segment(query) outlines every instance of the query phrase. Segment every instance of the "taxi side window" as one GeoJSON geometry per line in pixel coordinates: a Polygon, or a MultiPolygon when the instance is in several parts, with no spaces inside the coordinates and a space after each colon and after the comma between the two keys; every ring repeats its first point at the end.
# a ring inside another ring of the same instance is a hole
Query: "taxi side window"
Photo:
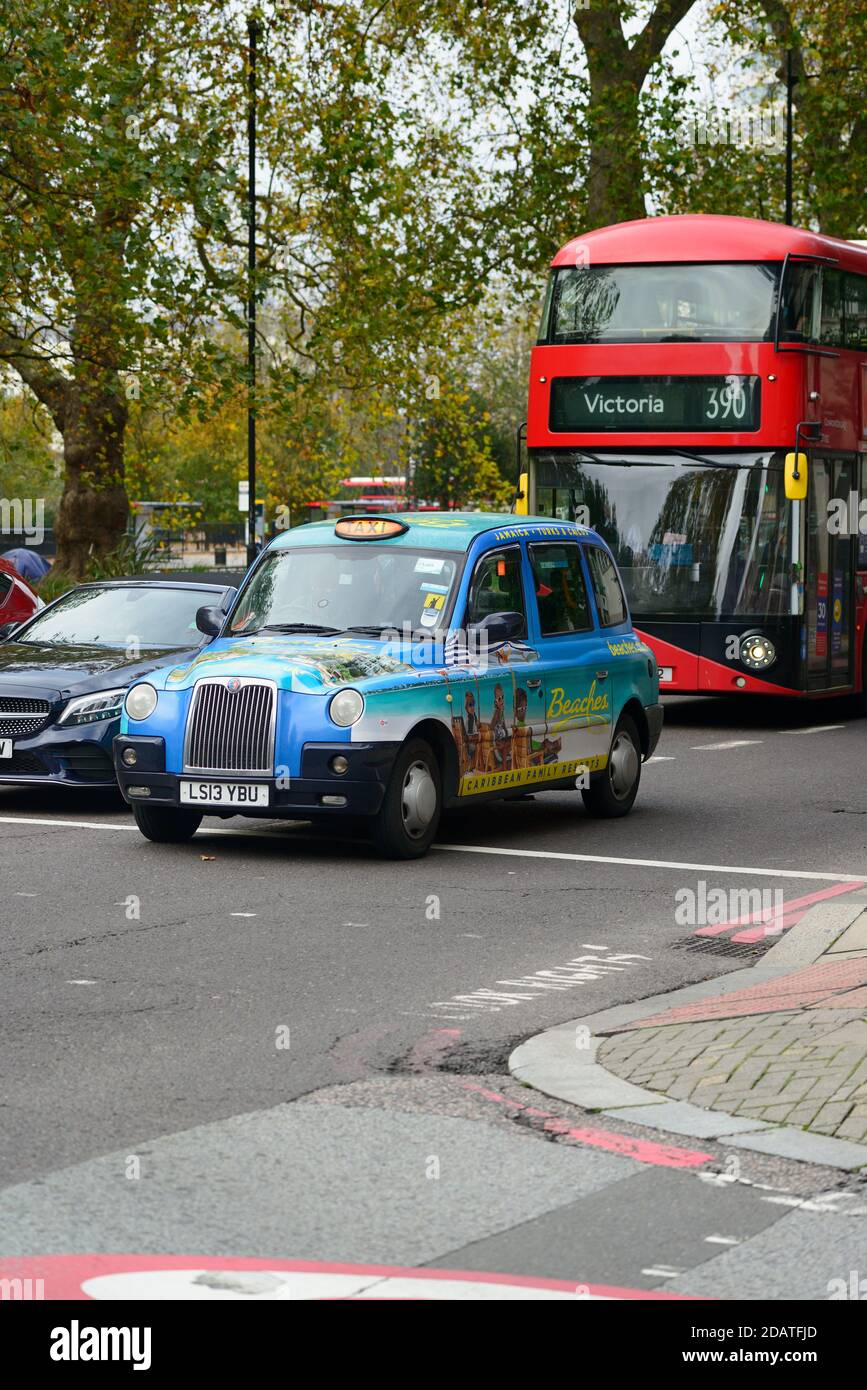
{"type": "Polygon", "coordinates": [[[627,617],[626,603],[615,566],[609,555],[598,546],[588,545],[586,549],[591,579],[598,608],[601,626],[605,627],[618,625],[626,621],[627,617]]]}
{"type": "Polygon", "coordinates": [[[467,625],[477,624],[491,614],[508,611],[520,613],[524,618],[524,627],[521,635],[525,637],[527,631],[525,606],[521,573],[521,554],[518,548],[488,553],[480,559],[474,571],[470,587],[467,608],[467,625]]]}
{"type": "Polygon", "coordinates": [[[589,630],[592,624],[578,545],[574,543],[531,545],[529,550],[539,615],[541,635],[545,636],[589,630]]]}

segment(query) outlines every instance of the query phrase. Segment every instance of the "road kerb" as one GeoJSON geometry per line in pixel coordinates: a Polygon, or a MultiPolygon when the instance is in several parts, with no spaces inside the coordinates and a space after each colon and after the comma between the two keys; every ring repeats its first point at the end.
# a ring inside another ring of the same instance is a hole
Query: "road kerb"
{"type": "MultiPolygon", "coordinates": [[[[517,1080],[548,1096],[648,1128],[699,1139],[718,1138],[735,1147],[848,1171],[867,1169],[867,1145],[788,1126],[774,1124],[674,1100],[663,1092],[647,1090],[610,1072],[595,1059],[603,1037],[675,1008],[706,1002],[793,974],[819,959],[838,960],[830,948],[857,924],[865,910],[863,901],[855,904],[823,903],[810,910],[788,935],[799,934],[787,953],[779,949],[787,944],[786,938],[765,955],[761,964],[723,977],[592,1014],[552,1028],[527,1040],[512,1053],[508,1067],[517,1080]]],[[[867,951],[846,952],[846,959],[867,955],[867,951]]]]}
{"type": "Polygon", "coordinates": [[[797,966],[812,963],[827,951],[865,915],[864,901],[832,899],[815,905],[769,949],[762,961],[769,966],[797,966]]]}

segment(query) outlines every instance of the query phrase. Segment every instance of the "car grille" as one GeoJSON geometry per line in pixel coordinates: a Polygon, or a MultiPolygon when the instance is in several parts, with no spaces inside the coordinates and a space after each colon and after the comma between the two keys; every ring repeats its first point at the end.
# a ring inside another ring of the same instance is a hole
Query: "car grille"
{"type": "Polygon", "coordinates": [[[0,737],[29,735],[38,732],[48,723],[50,705],[46,700],[3,697],[0,701],[0,737]]]}
{"type": "Polygon", "coordinates": [[[184,762],[186,768],[196,770],[270,773],[273,765],[275,690],[272,684],[245,679],[234,692],[228,688],[231,677],[197,682],[195,687],[188,718],[184,762]]]}
{"type": "Polygon", "coordinates": [[[0,778],[17,775],[36,776],[48,776],[48,769],[41,759],[30,753],[14,753],[10,759],[0,759],[0,778]]]}

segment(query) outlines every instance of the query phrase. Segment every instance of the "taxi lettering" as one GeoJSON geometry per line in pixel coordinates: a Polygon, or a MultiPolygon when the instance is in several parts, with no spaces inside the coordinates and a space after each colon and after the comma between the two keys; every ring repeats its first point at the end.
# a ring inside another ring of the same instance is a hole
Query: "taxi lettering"
{"type": "Polygon", "coordinates": [[[561,719],[586,716],[608,710],[608,692],[596,695],[596,681],[594,680],[585,696],[571,700],[567,699],[565,689],[555,686],[551,693],[551,701],[546,714],[552,719],[561,719]]]}

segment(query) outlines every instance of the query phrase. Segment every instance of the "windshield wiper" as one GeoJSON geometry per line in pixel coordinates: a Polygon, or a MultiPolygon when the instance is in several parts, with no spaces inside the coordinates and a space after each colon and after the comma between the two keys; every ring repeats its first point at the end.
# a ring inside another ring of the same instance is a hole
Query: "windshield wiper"
{"type": "Polygon", "coordinates": [[[739,466],[718,462],[710,459],[705,456],[699,455],[680,448],[673,448],[671,452],[707,467],[728,469],[739,466]]]}
{"type": "Polygon", "coordinates": [[[311,633],[330,636],[339,635],[342,630],[334,627],[302,622],[296,623],[280,623],[264,625],[261,629],[256,629],[256,633],[274,631],[284,633],[311,633]]]}
{"type": "Polygon", "coordinates": [[[386,623],[377,625],[372,624],[366,625],[352,625],[343,630],[347,632],[365,635],[381,636],[384,631],[392,632],[399,631],[399,625],[386,623]]]}

